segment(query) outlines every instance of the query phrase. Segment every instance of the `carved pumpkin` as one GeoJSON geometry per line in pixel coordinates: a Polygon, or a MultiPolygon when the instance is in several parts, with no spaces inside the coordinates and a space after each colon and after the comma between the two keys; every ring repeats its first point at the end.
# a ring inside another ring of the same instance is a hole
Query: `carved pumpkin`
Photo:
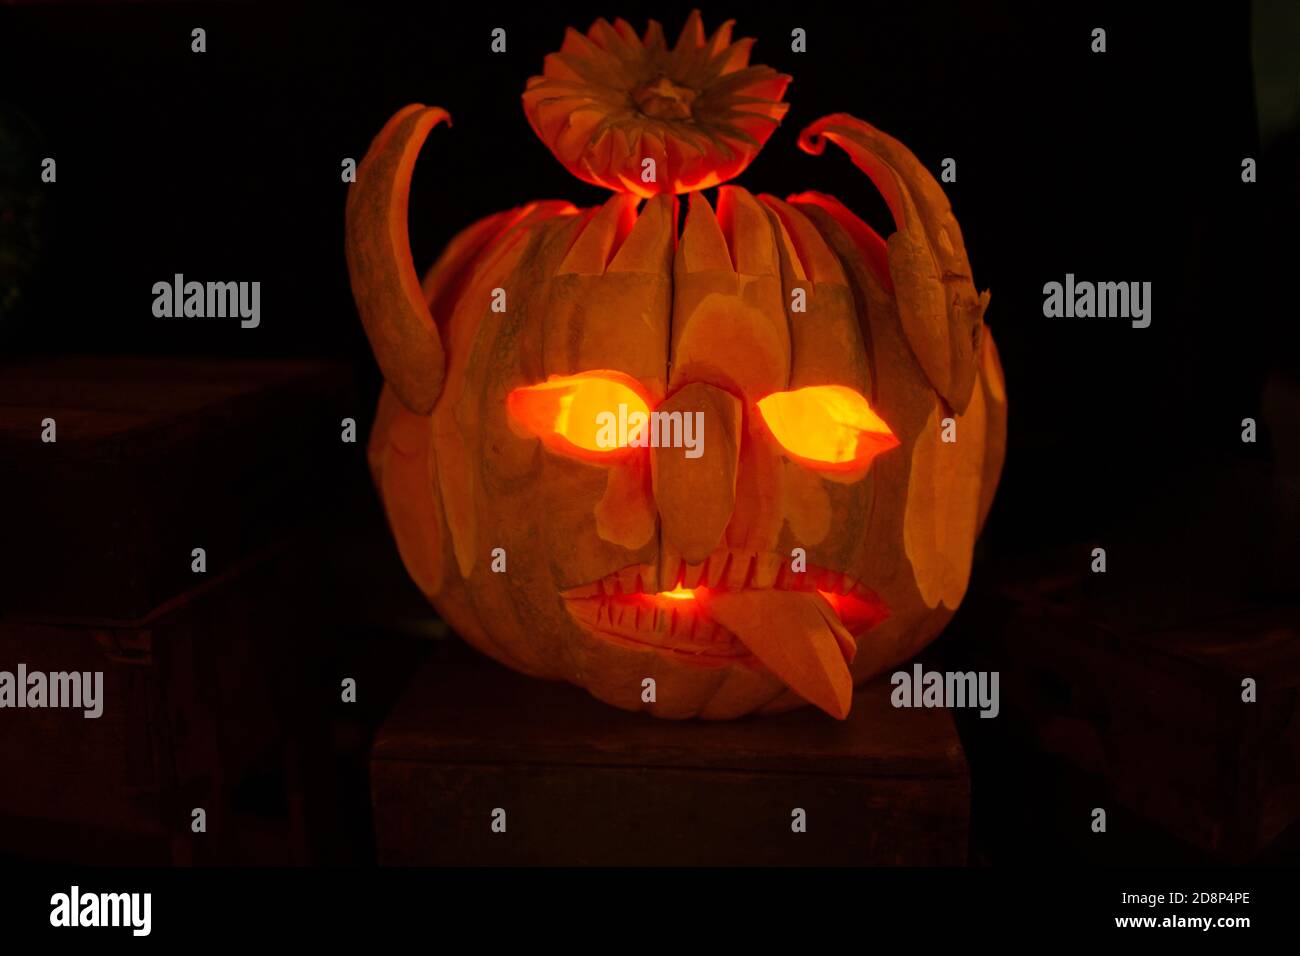
{"type": "Polygon", "coordinates": [[[357,305],[386,381],[368,455],[403,561],[424,593],[466,641],[507,666],[537,677],[572,681],[607,703],[666,717],[726,718],[812,703],[840,719],[849,711],[853,685],[912,656],[940,632],[965,594],[975,538],[990,507],[1004,455],[1006,399],[996,348],[982,321],[989,294],[976,294],[958,224],[938,183],[902,144],[849,114],[829,115],[803,130],[798,146],[819,155],[828,141],[842,148],[883,194],[898,229],[886,241],[832,196],[807,191],[783,199],[722,185],[713,203],[700,191],[738,176],[784,115],[787,77],[747,62],[752,41],[731,42],[730,22],[708,37],[696,13],[670,49],[657,22],[639,38],[626,22],[597,21],[585,36],[571,30],[523,95],[525,114],[546,145],[576,176],[614,191],[597,209],[544,200],[489,216],[457,234],[420,283],[408,250],[407,195],[417,152],[446,112],[414,104],[398,112],[379,133],[359,169],[347,206],[347,257],[357,305]],[[679,447],[646,447],[646,430],[625,429],[613,444],[596,436],[594,418],[619,406],[638,414],[679,412],[702,424],[702,453],[692,458],[679,447]]]}

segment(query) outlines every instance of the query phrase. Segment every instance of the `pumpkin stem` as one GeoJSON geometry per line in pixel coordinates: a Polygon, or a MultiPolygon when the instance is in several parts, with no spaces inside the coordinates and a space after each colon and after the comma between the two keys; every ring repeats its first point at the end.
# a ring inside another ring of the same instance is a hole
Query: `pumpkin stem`
{"type": "Polygon", "coordinates": [[[586,182],[643,197],[689,192],[712,187],[735,177],[752,161],[788,110],[782,98],[791,78],[768,67],[748,64],[752,39],[732,41],[730,20],[708,37],[698,11],[691,13],[675,46],[668,48],[661,25],[652,20],[640,38],[625,20],[597,20],[584,36],[570,29],[560,50],[545,57],[543,74],[530,79],[523,95],[524,111],[537,134],[567,169],[586,182]]]}
{"type": "Polygon", "coordinates": [[[685,120],[691,118],[691,103],[695,98],[696,92],[686,87],[677,85],[669,78],[661,74],[651,83],[645,85],[634,93],[633,97],[642,113],[652,118],[685,120]]]}

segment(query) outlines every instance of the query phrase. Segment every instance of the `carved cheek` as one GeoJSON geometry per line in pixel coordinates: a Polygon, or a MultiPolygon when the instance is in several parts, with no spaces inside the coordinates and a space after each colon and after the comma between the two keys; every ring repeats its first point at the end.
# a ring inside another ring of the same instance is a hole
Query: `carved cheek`
{"type": "Polygon", "coordinates": [[[783,470],[784,488],[784,512],[794,538],[806,548],[817,545],[827,538],[831,525],[832,509],[824,478],[800,465],[787,459],[783,470]]]}

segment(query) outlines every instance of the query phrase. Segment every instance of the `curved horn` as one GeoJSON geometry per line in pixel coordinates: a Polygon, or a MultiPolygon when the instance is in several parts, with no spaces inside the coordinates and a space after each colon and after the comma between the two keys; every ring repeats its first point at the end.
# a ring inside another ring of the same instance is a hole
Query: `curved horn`
{"type": "Polygon", "coordinates": [[[430,412],[442,389],[446,360],[438,329],[428,307],[413,262],[409,244],[408,221],[409,188],[416,158],[430,130],[444,120],[450,125],[450,115],[443,109],[413,103],[394,115],[375,138],[358,168],[356,182],[350,186],[346,208],[346,255],[354,298],[375,356],[385,378],[405,406],[422,415],[430,412]]]}
{"type": "Polygon", "coordinates": [[[828,140],[843,148],[855,165],[869,176],[886,201],[898,231],[887,239],[888,260],[903,330],[921,366],[934,388],[959,414],[965,410],[975,384],[983,315],[988,303],[988,292],[977,295],[959,226],[940,184],[902,143],[852,115],[832,113],[808,126],[799,136],[798,146],[811,155],[821,155],[828,140]]]}

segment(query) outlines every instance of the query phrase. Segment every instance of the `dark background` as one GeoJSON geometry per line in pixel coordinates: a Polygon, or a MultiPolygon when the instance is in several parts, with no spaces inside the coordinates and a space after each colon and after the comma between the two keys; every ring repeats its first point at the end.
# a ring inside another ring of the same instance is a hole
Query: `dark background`
{"type": "MultiPolygon", "coordinates": [[[[1256,605],[1280,607],[1300,596],[1300,337],[1293,280],[1300,258],[1297,123],[1256,93],[1298,72],[1300,19],[1295,3],[1205,4],[1163,16],[1114,5],[972,4],[705,5],[706,29],[735,16],[737,35],[758,38],[752,59],[793,75],[787,119],[739,182],[754,192],[830,191],[887,235],[893,227],[871,184],[836,150],[814,159],[795,149],[798,130],[827,113],[849,111],[901,139],[936,174],[944,156],[957,159],[958,181],[945,187],[963,231],[977,286],[993,292],[987,319],[1001,351],[1010,403],[1008,458],[995,505],[979,547],[970,601],[935,648],[959,664],[980,656],[981,590],[1008,579],[1023,584],[1044,569],[1086,572],[1092,546],[1109,550],[1105,596],[1128,620],[1177,625],[1256,605]],[[1049,320],[1042,315],[1043,285],[1073,272],[1082,281],[1151,281],[1154,318],[1146,330],[1122,320],[1049,320]],[[790,29],[807,29],[808,53],[790,52],[790,29]],[[1241,182],[1242,158],[1258,159],[1258,183],[1241,182]],[[1244,417],[1259,421],[1257,444],[1240,442],[1244,417]],[[1107,29],[1107,53],[1089,52],[1094,26],[1107,29]]],[[[456,9],[445,5],[162,5],[19,7],[0,10],[1,244],[0,355],[7,360],[58,354],[335,358],[353,367],[359,424],[367,429],[380,380],[351,300],[343,251],[343,157],[358,159],[391,113],[412,101],[447,107],[455,125],[433,133],[415,170],[410,221],[416,269],[424,270],[451,236],[479,217],[537,198],[599,203],[604,193],[569,176],[530,131],[518,96],[570,25],[584,30],[596,16],[625,17],[640,31],[652,15],[675,37],[690,5],[626,3],[456,9]],[[262,282],[262,326],[246,331],[237,321],[155,320],[151,286],[180,272],[194,279],[262,282]],[[57,158],[58,184],[39,183],[40,158],[57,158]],[[490,53],[489,32],[507,29],[508,53],[490,53]],[[207,53],[191,53],[191,28],[207,29],[207,53]]],[[[1062,829],[1031,825],[1076,808],[1016,799],[1017,786],[1046,768],[992,737],[991,723],[957,716],[974,775],[975,860],[1035,859],[1062,851],[1089,858],[1062,829]]],[[[344,485],[363,504],[361,522],[383,531],[359,458],[344,485]]],[[[411,609],[424,607],[388,553],[387,579],[411,609]]],[[[1199,857],[1158,837],[1154,857],[1179,862],[1199,857]]],[[[367,800],[357,765],[355,801],[367,800]]],[[[401,666],[380,677],[400,686],[401,666]]]]}

